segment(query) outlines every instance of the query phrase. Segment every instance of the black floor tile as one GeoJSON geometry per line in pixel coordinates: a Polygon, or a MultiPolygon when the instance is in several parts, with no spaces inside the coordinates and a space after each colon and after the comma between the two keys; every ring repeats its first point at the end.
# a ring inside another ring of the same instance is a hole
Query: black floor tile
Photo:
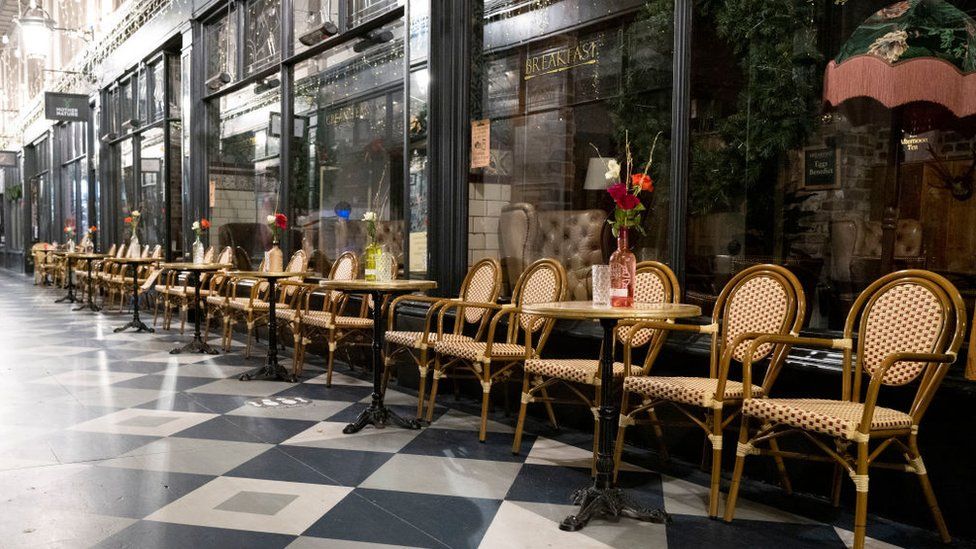
{"type": "Polygon", "coordinates": [[[101,549],[162,549],[198,547],[202,548],[225,549],[259,548],[264,549],[284,548],[294,540],[295,536],[268,533],[173,524],[151,521],[140,521],[117,533],[94,547],[101,549]]]}

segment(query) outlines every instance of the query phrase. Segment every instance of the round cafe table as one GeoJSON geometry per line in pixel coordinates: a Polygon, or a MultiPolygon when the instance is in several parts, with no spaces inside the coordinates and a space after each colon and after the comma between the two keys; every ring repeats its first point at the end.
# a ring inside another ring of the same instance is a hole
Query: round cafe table
{"type": "Polygon", "coordinates": [[[75,288],[73,281],[73,277],[72,266],[74,253],[65,251],[51,251],[52,255],[65,257],[66,265],[66,272],[67,282],[66,286],[67,290],[67,294],[63,297],[55,301],[55,303],[75,303],[79,301],[74,292],[75,288]]]}
{"type": "Polygon", "coordinates": [[[92,265],[94,261],[106,258],[107,254],[91,253],[74,253],[67,256],[77,260],[87,261],[87,286],[88,284],[87,301],[82,305],[72,310],[79,311],[86,309],[96,312],[102,310],[95,302],[93,298],[94,284],[92,273],[92,265]]]}
{"type": "Polygon", "coordinates": [[[614,328],[619,320],[666,320],[699,316],[701,312],[700,307],[684,304],[662,303],[636,303],[631,307],[615,307],[594,304],[590,301],[572,301],[525,305],[522,309],[523,314],[559,319],[584,320],[598,320],[603,328],[603,342],[600,355],[601,403],[599,410],[599,435],[595,477],[592,485],[577,490],[573,495],[574,503],[580,506],[579,512],[564,519],[559,528],[568,531],[581,530],[592,518],[606,518],[616,522],[621,516],[644,521],[663,523],[669,519],[664,511],[640,508],[628,499],[622,490],[613,486],[613,449],[619,421],[619,403],[614,399],[615,387],[613,372],[614,328]]]}
{"type": "Polygon", "coordinates": [[[306,272],[258,271],[232,271],[229,276],[247,278],[256,278],[266,280],[268,284],[268,302],[269,306],[268,315],[268,352],[266,364],[261,368],[253,372],[241,374],[239,378],[242,382],[258,379],[287,381],[292,383],[297,381],[296,377],[279,364],[277,355],[278,347],[277,337],[276,300],[276,291],[277,281],[285,278],[304,277],[310,274],[306,272]]]}
{"type": "Polygon", "coordinates": [[[138,268],[143,265],[147,265],[160,262],[159,258],[131,258],[124,257],[120,258],[106,258],[105,261],[120,263],[129,267],[132,272],[132,302],[133,315],[132,320],[125,325],[115,329],[114,332],[118,333],[130,328],[135,328],[135,332],[144,332],[153,333],[154,329],[145,324],[140,320],[138,292],[139,285],[138,276],[138,268]]]}
{"type": "Polygon", "coordinates": [[[218,263],[207,263],[199,264],[187,262],[162,263],[160,267],[165,270],[170,270],[187,273],[188,281],[194,288],[193,312],[194,318],[194,335],[192,340],[184,346],[171,350],[170,354],[192,353],[194,352],[214,355],[219,354],[218,350],[209,345],[202,337],[200,329],[200,313],[201,287],[204,273],[211,273],[219,270],[231,268],[232,264],[218,263]]]}
{"type": "Polygon", "coordinates": [[[373,388],[371,403],[358,417],[356,421],[343,428],[343,434],[354,434],[370,424],[377,428],[382,428],[391,423],[403,428],[412,429],[420,429],[420,422],[414,419],[406,420],[384,405],[383,371],[384,367],[383,354],[387,312],[382,305],[385,297],[433,289],[437,286],[436,282],[427,280],[401,280],[379,281],[353,280],[327,280],[319,282],[321,287],[352,294],[358,294],[371,297],[373,305],[372,312],[373,329],[372,352],[373,388]]]}

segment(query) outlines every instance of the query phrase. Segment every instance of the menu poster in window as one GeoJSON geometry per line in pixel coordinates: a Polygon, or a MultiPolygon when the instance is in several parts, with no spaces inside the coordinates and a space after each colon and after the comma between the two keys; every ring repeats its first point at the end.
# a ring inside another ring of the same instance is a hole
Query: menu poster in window
{"type": "Polygon", "coordinates": [[[491,161],[490,140],[490,119],[472,121],[471,136],[471,169],[476,169],[488,167],[491,161]]]}
{"type": "Polygon", "coordinates": [[[839,150],[834,147],[805,147],[801,156],[802,178],[802,189],[807,191],[836,189],[840,188],[839,169],[839,150]]]}

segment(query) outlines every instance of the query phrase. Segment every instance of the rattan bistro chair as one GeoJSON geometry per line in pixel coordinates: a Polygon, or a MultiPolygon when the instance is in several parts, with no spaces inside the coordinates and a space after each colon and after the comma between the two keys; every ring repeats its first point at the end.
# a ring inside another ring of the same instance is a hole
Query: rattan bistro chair
{"type": "MultiPolygon", "coordinates": [[[[419,389],[417,411],[417,419],[423,418],[428,373],[431,362],[428,349],[439,339],[441,331],[444,339],[481,341],[486,331],[490,311],[486,308],[464,307],[457,311],[457,319],[449,332],[438,329],[434,322],[437,313],[442,306],[454,300],[420,295],[405,295],[392,300],[390,307],[389,322],[386,340],[388,348],[385,363],[387,377],[398,354],[407,354],[419,370],[419,389]],[[427,305],[423,331],[411,331],[395,330],[397,306],[405,303],[427,305]],[[465,334],[465,328],[468,328],[469,335],[465,334]]],[[[485,258],[472,265],[462,283],[458,300],[469,303],[495,303],[501,290],[502,274],[500,262],[491,258],[485,258]]]]}
{"type": "MultiPolygon", "coordinates": [[[[276,311],[295,307],[293,301],[297,291],[296,287],[281,283],[280,294],[276,296],[268,296],[269,286],[267,282],[256,278],[248,277],[234,277],[230,283],[224,314],[224,321],[227,326],[225,330],[225,348],[229,348],[234,323],[239,318],[245,322],[247,327],[247,337],[245,349],[245,357],[249,358],[255,329],[259,324],[267,322],[270,307],[269,300],[276,299],[276,311]],[[246,281],[251,284],[248,296],[238,296],[238,285],[246,281]]],[[[307,256],[304,250],[297,250],[293,254],[284,268],[284,272],[304,272],[307,266],[307,256]]],[[[282,279],[282,282],[291,281],[302,282],[300,277],[282,279]]]]}
{"type": "Polygon", "coordinates": [[[919,424],[963,342],[966,326],[965,306],[957,289],[942,276],[923,270],[907,270],[886,275],[866,288],[853,304],[841,339],[820,339],[791,336],[768,336],[753,340],[745,356],[744,379],[750,380],[752,357],[761,355],[763,349],[773,344],[834,348],[843,350],[843,374],[841,400],[756,398],[755,390],[745,389],[739,440],[733,477],[724,517],[727,522],[733,519],[745,456],[754,454],[823,461],[835,464],[834,501],[839,501],[841,470],[846,471],[853,481],[856,492],[854,548],[864,548],[870,467],[893,468],[915,473],[942,540],[947,543],[951,540],[929,480],[917,443],[919,424]],[[882,386],[902,386],[917,381],[918,385],[913,402],[907,412],[876,405],[882,386]],[[772,443],[784,435],[800,434],[824,455],[810,455],[780,450],[772,443]],[[907,462],[902,464],[881,463],[875,460],[887,449],[894,449],[907,462]],[[852,358],[856,331],[856,360],[852,358]],[[753,426],[762,426],[755,432],[750,431],[753,426]]]}
{"type": "MultiPolygon", "coordinates": [[[[315,284],[306,284],[303,292],[297,297],[299,306],[277,312],[281,329],[287,328],[291,330],[294,343],[294,356],[293,373],[298,376],[303,369],[306,344],[311,343],[313,337],[328,331],[332,324],[331,319],[335,301],[346,298],[342,292],[324,289],[315,284]],[[321,297],[321,306],[316,308],[311,307],[316,295],[321,297]]],[[[359,269],[358,259],[354,253],[348,251],[341,254],[332,265],[328,276],[329,280],[350,280],[355,279],[359,269]]],[[[331,372],[327,377],[326,387],[331,386],[331,372]]]]}
{"type": "MultiPolygon", "coordinates": [[[[655,418],[653,412],[666,405],[675,409],[704,431],[711,446],[711,484],[708,513],[711,518],[718,515],[723,429],[736,417],[744,394],[743,382],[728,379],[729,367],[733,360],[740,362],[744,359],[749,340],[764,334],[797,335],[802,325],[805,311],[805,296],[799,280],[787,269],[774,265],[758,265],[742,270],[726,284],[716,301],[711,324],[703,326],[680,325],[663,322],[634,322],[630,329],[631,335],[647,327],[661,330],[706,333],[711,336],[711,352],[708,377],[627,376],[624,380],[620,422],[615,455],[615,471],[619,470],[625,432],[628,425],[634,423],[639,414],[647,413],[652,417],[646,422],[658,428],[665,424],[655,418]],[[630,406],[631,397],[638,397],[641,402],[635,409],[630,406]]],[[[752,394],[768,395],[789,350],[788,344],[765,345],[756,356],[762,358],[769,357],[769,363],[762,386],[751,386],[752,394]]],[[[784,487],[789,489],[789,483],[781,462],[778,462],[784,487]]],[[[631,346],[625,343],[625,355],[631,346]]],[[[663,448],[659,430],[655,429],[663,448]]]]}
{"type": "MultiPolygon", "coordinates": [[[[513,445],[513,453],[519,453],[528,403],[542,402],[546,405],[551,421],[555,426],[556,421],[551,404],[582,404],[595,411],[599,408],[601,380],[599,372],[599,359],[564,359],[538,358],[526,361],[520,408],[513,445]],[[575,398],[558,400],[548,397],[547,392],[552,386],[563,386],[575,398]],[[589,390],[593,391],[594,397],[588,396],[589,390]]],[[[637,264],[635,286],[635,301],[643,303],[658,302],[677,303],[681,299],[678,279],[669,267],[656,261],[646,261],[637,264]]],[[[651,329],[641,330],[630,338],[630,325],[624,325],[615,330],[615,339],[621,342],[630,341],[629,349],[649,345],[643,366],[632,366],[629,352],[624,358],[624,362],[614,362],[613,374],[615,378],[623,378],[628,371],[635,375],[646,374],[656,358],[667,336],[667,331],[651,329]]],[[[599,421],[594,413],[594,453],[599,439],[599,421]]]]}
{"type": "Polygon", "coordinates": [[[541,259],[530,265],[521,275],[513,291],[512,303],[504,306],[453,301],[442,306],[438,315],[438,339],[434,347],[436,353],[434,365],[433,380],[427,410],[427,420],[431,422],[435,406],[439,382],[447,371],[466,370],[482,384],[483,394],[479,440],[486,440],[490,391],[493,383],[510,379],[517,369],[527,359],[536,358],[543,349],[554,324],[555,320],[521,313],[522,307],[528,304],[561,301],[566,293],[567,279],[564,267],[554,259],[541,259]],[[473,306],[496,311],[490,321],[485,341],[450,340],[444,337],[443,318],[448,311],[473,306]],[[496,342],[495,338],[500,322],[506,318],[508,322],[502,341],[496,342]],[[535,341],[528,347],[522,343],[535,341]]]}

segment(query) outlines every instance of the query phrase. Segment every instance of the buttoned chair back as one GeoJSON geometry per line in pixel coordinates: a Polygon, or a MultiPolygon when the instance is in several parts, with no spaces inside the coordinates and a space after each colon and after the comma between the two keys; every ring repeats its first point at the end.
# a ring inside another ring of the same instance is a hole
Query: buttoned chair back
{"type": "MultiPolygon", "coordinates": [[[[521,308],[534,304],[561,301],[565,296],[567,281],[564,267],[558,262],[552,259],[540,259],[529,266],[520,276],[513,292],[512,303],[521,308]]],[[[531,339],[537,338],[537,342],[532,346],[537,355],[541,351],[555,321],[546,317],[520,313],[517,322],[510,322],[507,342],[521,344],[520,331],[531,339]]]]}
{"type": "Polygon", "coordinates": [[[878,386],[902,386],[921,379],[910,412],[916,426],[951,364],[945,362],[936,364],[912,361],[897,361],[889,366],[885,363],[904,353],[948,354],[955,356],[963,342],[966,325],[965,305],[957,289],[950,282],[940,275],[925,270],[906,270],[893,273],[879,279],[866,288],[854,303],[845,325],[845,337],[849,338],[857,332],[856,361],[851,368],[851,350],[845,350],[845,364],[844,395],[857,403],[861,401],[862,390],[867,390],[869,386],[864,379],[878,386]],[[882,368],[887,368],[878,376],[873,375],[882,368]]]}

